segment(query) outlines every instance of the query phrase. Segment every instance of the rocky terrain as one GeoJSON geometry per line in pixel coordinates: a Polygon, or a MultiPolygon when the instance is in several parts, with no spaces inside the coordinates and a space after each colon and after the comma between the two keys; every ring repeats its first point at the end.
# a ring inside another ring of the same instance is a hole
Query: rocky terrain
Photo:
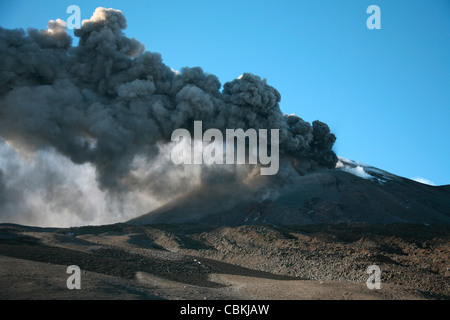
{"type": "Polygon", "coordinates": [[[6,224],[0,225],[0,299],[450,299],[450,293],[450,226],[404,224],[374,225],[354,224],[325,224],[278,227],[265,225],[232,227],[226,226],[219,227],[196,224],[144,225],[119,224],[100,226],[89,226],[65,229],[30,227],[6,224]],[[66,283],[68,276],[66,270],[69,265],[78,265],[82,271],[82,290],[67,290],[66,283]],[[381,290],[369,290],[365,282],[369,276],[366,272],[367,267],[374,264],[381,268],[381,290]]]}

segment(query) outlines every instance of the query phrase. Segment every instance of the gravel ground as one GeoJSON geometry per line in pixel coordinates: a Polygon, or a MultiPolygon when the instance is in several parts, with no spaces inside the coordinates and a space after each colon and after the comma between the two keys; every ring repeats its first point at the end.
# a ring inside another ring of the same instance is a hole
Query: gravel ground
{"type": "MultiPolygon", "coordinates": [[[[42,298],[68,298],[66,290],[58,296],[60,288],[48,291],[56,281],[48,267],[60,268],[75,264],[94,278],[86,297],[136,299],[231,299],[236,298],[271,299],[450,299],[450,255],[449,226],[431,226],[402,224],[385,226],[358,224],[318,225],[279,228],[268,226],[214,227],[192,224],[135,226],[117,224],[105,226],[90,226],[66,229],[47,229],[0,224],[0,297],[4,299],[21,297],[32,299],[40,297],[36,292],[50,292],[42,298]],[[365,283],[369,276],[366,272],[367,267],[375,264],[381,268],[382,291],[368,290],[365,283]],[[94,282],[102,289],[96,292],[94,282]]],[[[65,279],[68,275],[64,274],[60,278],[65,279]]]]}

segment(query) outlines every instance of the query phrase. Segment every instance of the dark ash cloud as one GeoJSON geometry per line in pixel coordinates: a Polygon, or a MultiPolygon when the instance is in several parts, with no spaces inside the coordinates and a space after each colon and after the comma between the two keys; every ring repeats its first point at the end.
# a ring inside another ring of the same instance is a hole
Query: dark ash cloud
{"type": "MultiPolygon", "coordinates": [[[[90,20],[83,21],[82,28],[74,31],[80,42],[75,48],[62,20],[50,21],[47,30],[9,30],[0,28],[0,138],[20,153],[35,153],[47,149],[68,159],[73,166],[89,164],[95,169],[96,181],[100,190],[116,197],[135,191],[161,198],[168,197],[171,192],[178,193],[194,184],[180,168],[176,168],[164,157],[171,134],[176,128],[191,128],[194,120],[202,120],[204,129],[215,128],[222,130],[229,128],[280,129],[280,151],[284,157],[292,159],[298,172],[303,173],[318,167],[334,167],[337,160],[332,148],[336,138],[325,123],[316,121],[311,124],[294,115],[284,115],[280,109],[281,94],[258,76],[247,73],[222,86],[217,77],[206,73],[200,67],[184,68],[179,74],[164,64],[160,54],[148,52],[138,40],[126,37],[123,31],[128,25],[121,11],[111,9],[97,8],[90,20]]],[[[200,181],[218,181],[220,167],[200,173],[200,181]]],[[[0,171],[0,201],[6,192],[5,172],[0,171]]],[[[238,181],[252,172],[251,167],[238,174],[238,181]]],[[[62,195],[53,193],[53,202],[62,195]]]]}

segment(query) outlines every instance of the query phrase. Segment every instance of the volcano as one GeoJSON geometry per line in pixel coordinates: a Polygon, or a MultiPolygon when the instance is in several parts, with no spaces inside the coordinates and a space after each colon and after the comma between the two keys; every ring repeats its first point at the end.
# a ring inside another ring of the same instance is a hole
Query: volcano
{"type": "Polygon", "coordinates": [[[278,195],[275,199],[256,202],[243,200],[227,206],[227,200],[214,202],[205,200],[210,197],[205,189],[194,191],[142,216],[133,219],[127,222],[137,225],[161,223],[203,223],[217,226],[260,225],[282,226],[327,223],[355,223],[382,224],[401,223],[424,224],[450,224],[450,185],[432,186],[401,177],[368,165],[340,157],[336,168],[316,170],[299,178],[295,184],[278,191],[278,195]]]}

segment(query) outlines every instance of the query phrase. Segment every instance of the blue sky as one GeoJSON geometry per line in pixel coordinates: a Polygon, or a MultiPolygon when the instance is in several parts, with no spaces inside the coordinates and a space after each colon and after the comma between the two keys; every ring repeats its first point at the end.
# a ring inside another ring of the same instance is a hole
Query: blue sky
{"type": "Polygon", "coordinates": [[[88,19],[98,5],[122,10],[128,21],[127,35],[141,41],[149,51],[160,52],[166,64],[176,70],[186,66],[200,66],[207,72],[217,75],[222,83],[232,80],[245,72],[251,72],[264,78],[281,93],[281,110],[286,113],[294,113],[311,122],[317,119],[327,123],[338,138],[334,150],[338,155],[372,165],[407,178],[422,177],[439,185],[450,184],[450,138],[449,131],[450,109],[450,1],[446,0],[387,0],[348,0],[240,1],[198,0],[116,1],[47,1],[2,0],[0,4],[0,26],[7,28],[27,27],[46,28],[47,20],[59,18],[65,20],[70,16],[65,12],[68,6],[74,4],[80,6],[82,19],[88,19]],[[381,30],[370,30],[366,27],[367,7],[374,4],[381,8],[381,30]]]}

